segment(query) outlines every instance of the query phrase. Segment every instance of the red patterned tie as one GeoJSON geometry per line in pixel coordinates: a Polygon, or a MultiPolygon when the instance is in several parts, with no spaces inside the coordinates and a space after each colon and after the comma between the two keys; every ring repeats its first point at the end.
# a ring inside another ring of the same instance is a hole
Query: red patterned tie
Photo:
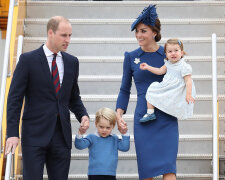
{"type": "Polygon", "coordinates": [[[56,58],[57,54],[55,53],[53,54],[52,69],[52,74],[53,82],[55,89],[56,93],[56,97],[58,97],[58,95],[60,88],[60,84],[59,75],[58,68],[56,62],[56,58]]]}

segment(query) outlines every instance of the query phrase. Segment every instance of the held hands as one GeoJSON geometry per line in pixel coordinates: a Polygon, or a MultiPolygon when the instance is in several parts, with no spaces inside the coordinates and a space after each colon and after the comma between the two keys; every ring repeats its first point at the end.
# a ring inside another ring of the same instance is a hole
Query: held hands
{"type": "Polygon", "coordinates": [[[141,63],[140,65],[140,69],[143,70],[147,70],[149,66],[147,63],[141,63]]]}
{"type": "Polygon", "coordinates": [[[8,155],[11,151],[12,149],[12,154],[16,153],[15,152],[15,150],[19,142],[19,138],[17,137],[9,137],[6,142],[5,153],[5,155],[8,155]]]}
{"type": "Polygon", "coordinates": [[[194,98],[190,95],[187,95],[186,98],[187,103],[189,104],[190,103],[194,103],[195,102],[194,98]]]}
{"type": "Polygon", "coordinates": [[[86,134],[86,132],[89,127],[90,121],[88,116],[83,116],[81,120],[81,123],[79,128],[79,132],[77,132],[81,135],[83,135],[85,132],[86,134]]]}
{"type": "Polygon", "coordinates": [[[126,134],[128,129],[127,126],[127,124],[119,114],[117,114],[117,122],[118,130],[119,130],[121,134],[126,134]]]}

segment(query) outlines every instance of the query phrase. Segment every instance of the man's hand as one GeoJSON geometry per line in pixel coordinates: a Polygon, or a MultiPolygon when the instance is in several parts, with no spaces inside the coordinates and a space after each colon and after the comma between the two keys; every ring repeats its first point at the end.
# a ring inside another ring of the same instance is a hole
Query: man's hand
{"type": "Polygon", "coordinates": [[[118,130],[119,130],[121,134],[125,134],[127,132],[128,128],[127,129],[127,124],[121,116],[117,116],[117,122],[118,130]]]}
{"type": "Polygon", "coordinates": [[[80,123],[79,133],[82,135],[86,132],[89,127],[90,123],[89,117],[87,116],[83,116],[81,119],[81,125],[80,123]]]}
{"type": "Polygon", "coordinates": [[[11,137],[7,139],[6,144],[5,151],[5,155],[9,154],[12,149],[12,154],[16,153],[15,152],[15,150],[19,142],[19,138],[17,137],[11,137]]]}

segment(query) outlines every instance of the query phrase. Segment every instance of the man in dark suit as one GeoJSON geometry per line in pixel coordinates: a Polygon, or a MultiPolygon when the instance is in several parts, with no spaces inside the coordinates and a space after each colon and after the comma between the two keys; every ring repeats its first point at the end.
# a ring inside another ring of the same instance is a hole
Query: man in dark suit
{"type": "Polygon", "coordinates": [[[11,151],[14,153],[19,141],[19,122],[24,96],[25,102],[22,123],[22,138],[21,138],[23,162],[23,180],[39,180],[43,179],[43,169],[45,163],[47,169],[49,180],[68,180],[68,175],[71,155],[72,135],[71,136],[70,110],[74,113],[76,117],[81,123],[81,130],[86,131],[89,126],[89,118],[85,108],[81,100],[78,84],[79,64],[77,58],[65,52],[70,42],[72,31],[71,23],[66,18],[59,16],[55,16],[50,19],[47,26],[47,32],[48,36],[45,44],[36,50],[22,54],[15,70],[8,97],[7,110],[7,130],[6,155],[11,151]]]}

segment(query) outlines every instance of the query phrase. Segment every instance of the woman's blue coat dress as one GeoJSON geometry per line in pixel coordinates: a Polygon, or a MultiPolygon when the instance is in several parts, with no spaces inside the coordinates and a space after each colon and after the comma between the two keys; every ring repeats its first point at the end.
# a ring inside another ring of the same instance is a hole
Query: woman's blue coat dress
{"type": "Polygon", "coordinates": [[[165,113],[156,108],[155,107],[156,120],[141,124],[139,121],[147,111],[147,104],[145,96],[148,88],[151,83],[157,81],[159,82],[162,81],[163,75],[156,75],[146,70],[140,70],[140,63],[144,62],[154,67],[161,67],[164,63],[165,54],[164,53],[163,47],[159,46],[161,47],[155,52],[145,52],[140,48],[137,49],[131,52],[126,52],[123,67],[123,74],[121,86],[120,91],[118,96],[116,108],[121,108],[126,112],[129,100],[132,81],[132,77],[136,86],[137,94],[137,102],[135,111],[134,116],[134,137],[137,157],[138,167],[139,179],[149,178],[169,173],[176,173],[176,161],[178,149],[179,136],[178,127],[178,122],[176,118],[165,113]]]}

